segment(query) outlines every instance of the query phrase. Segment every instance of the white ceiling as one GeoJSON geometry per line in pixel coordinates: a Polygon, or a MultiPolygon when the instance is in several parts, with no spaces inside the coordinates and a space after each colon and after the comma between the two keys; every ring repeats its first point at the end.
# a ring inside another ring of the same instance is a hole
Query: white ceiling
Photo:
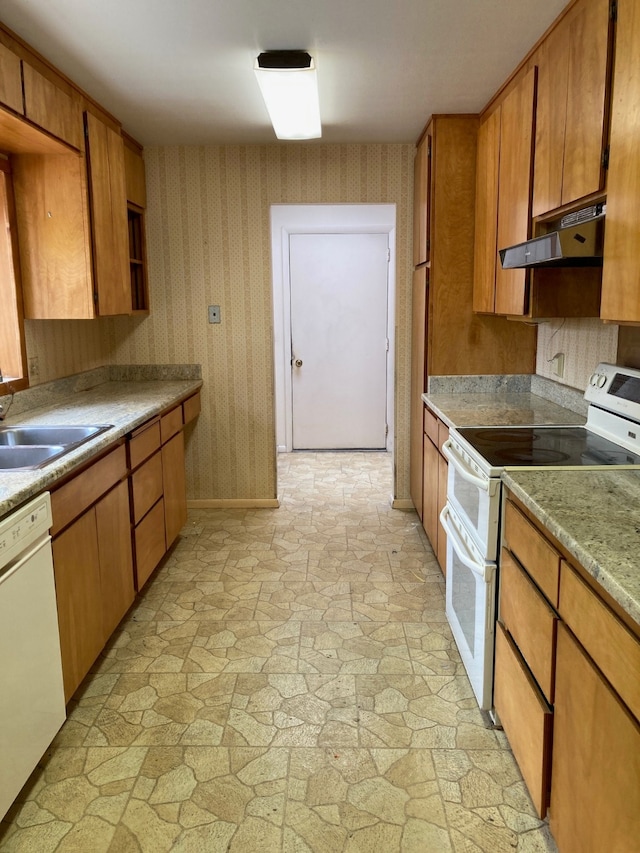
{"type": "Polygon", "coordinates": [[[143,144],[196,144],[234,142],[276,142],[252,69],[258,52],[270,49],[307,49],[314,56],[318,69],[324,142],[415,142],[430,113],[479,111],[562,9],[567,0],[52,0],[0,0],[0,19],[122,121],[124,128],[143,144]]]}

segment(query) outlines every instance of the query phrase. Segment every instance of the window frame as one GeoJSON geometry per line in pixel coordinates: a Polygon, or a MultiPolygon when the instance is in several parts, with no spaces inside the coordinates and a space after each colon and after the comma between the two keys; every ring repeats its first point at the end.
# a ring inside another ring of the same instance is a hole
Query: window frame
{"type": "Polygon", "coordinates": [[[0,187],[0,229],[7,228],[7,239],[0,235],[0,263],[8,269],[9,276],[12,280],[4,284],[0,282],[0,297],[6,305],[5,295],[14,297],[15,303],[11,311],[2,314],[12,313],[14,316],[0,322],[0,335],[13,337],[16,349],[13,355],[14,363],[12,367],[21,366],[21,377],[4,379],[4,368],[0,362],[0,367],[3,371],[3,379],[0,383],[0,396],[29,388],[28,368],[25,335],[24,313],[16,212],[12,178],[11,162],[8,156],[0,153],[0,179],[3,183],[6,204],[0,187]]]}

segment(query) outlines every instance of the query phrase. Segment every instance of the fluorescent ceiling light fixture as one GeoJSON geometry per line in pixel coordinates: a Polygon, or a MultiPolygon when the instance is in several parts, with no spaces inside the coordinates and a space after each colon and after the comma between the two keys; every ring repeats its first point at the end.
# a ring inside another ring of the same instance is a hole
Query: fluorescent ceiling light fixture
{"type": "Polygon", "coordinates": [[[322,137],[316,71],[313,59],[306,51],[269,51],[261,53],[256,59],[254,70],[277,138],[298,140],[322,137]]]}

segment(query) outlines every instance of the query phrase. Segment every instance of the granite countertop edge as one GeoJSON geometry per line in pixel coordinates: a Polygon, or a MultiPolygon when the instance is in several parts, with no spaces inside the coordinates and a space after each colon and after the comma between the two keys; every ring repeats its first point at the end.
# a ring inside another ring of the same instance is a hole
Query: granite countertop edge
{"type": "Polygon", "coordinates": [[[0,471],[0,519],[29,499],[48,489],[74,469],[107,449],[143,423],[199,390],[203,384],[200,379],[174,380],[144,380],[111,380],[70,395],[65,395],[57,402],[16,414],[9,413],[2,425],[102,425],[111,424],[110,429],[42,468],[28,471],[0,471]]]}
{"type": "MultiPolygon", "coordinates": [[[[597,556],[582,539],[568,529],[551,510],[544,508],[536,497],[535,490],[528,488],[518,481],[517,472],[503,472],[502,479],[504,484],[541,523],[566,549],[586,571],[640,627],[640,583],[627,584],[620,575],[622,559],[616,559],[615,553],[616,545],[610,545],[611,553],[605,557],[597,556]]],[[[586,471],[576,475],[585,477],[590,473],[586,471]]],[[[561,477],[565,472],[555,472],[555,476],[561,477]]],[[[612,477],[616,476],[615,472],[609,472],[612,477]]]]}

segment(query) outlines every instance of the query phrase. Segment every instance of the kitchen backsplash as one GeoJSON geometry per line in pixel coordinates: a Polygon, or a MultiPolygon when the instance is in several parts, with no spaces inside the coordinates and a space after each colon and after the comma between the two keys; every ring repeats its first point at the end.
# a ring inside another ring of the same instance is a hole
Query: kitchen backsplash
{"type": "Polygon", "coordinates": [[[109,364],[113,356],[113,333],[111,325],[112,321],[108,319],[94,320],[25,320],[25,338],[28,360],[30,384],[33,386],[109,364]]]}
{"type": "Polygon", "coordinates": [[[618,343],[618,325],[605,324],[596,319],[559,319],[540,324],[538,330],[536,374],[584,391],[593,368],[600,362],[616,363],[618,343]],[[559,353],[564,353],[564,377],[559,377],[552,372],[552,358],[559,353]]]}

